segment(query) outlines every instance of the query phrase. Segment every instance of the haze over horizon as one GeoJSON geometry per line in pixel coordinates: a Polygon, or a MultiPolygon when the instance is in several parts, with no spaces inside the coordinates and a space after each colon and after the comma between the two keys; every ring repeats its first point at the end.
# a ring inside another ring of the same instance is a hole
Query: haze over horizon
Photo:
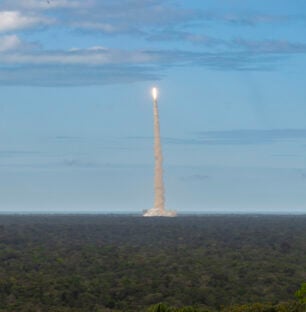
{"type": "Polygon", "coordinates": [[[153,131],[151,87],[157,85],[159,89],[159,108],[164,160],[167,209],[188,212],[306,212],[306,100],[305,77],[306,72],[305,1],[250,1],[234,0],[206,1],[116,0],[105,2],[94,0],[0,0],[0,212],[33,211],[73,212],[78,211],[136,212],[153,207],[153,131]]]}

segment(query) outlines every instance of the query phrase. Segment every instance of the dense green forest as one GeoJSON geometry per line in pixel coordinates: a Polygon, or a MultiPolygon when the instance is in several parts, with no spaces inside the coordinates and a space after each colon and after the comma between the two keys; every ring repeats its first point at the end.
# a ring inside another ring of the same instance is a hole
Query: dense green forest
{"type": "Polygon", "coordinates": [[[146,218],[130,216],[77,215],[58,216],[28,215],[20,216],[0,215],[0,311],[153,311],[160,312],[167,311],[284,312],[306,311],[303,302],[305,298],[306,286],[300,287],[306,280],[306,216],[265,216],[249,215],[187,216],[175,218],[146,218]],[[181,308],[190,305],[194,308],[181,308]]]}

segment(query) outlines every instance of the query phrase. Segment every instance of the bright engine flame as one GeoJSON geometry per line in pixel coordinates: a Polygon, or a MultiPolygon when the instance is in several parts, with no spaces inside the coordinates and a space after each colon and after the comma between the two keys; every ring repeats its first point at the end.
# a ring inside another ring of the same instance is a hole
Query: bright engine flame
{"type": "Polygon", "coordinates": [[[158,90],[155,86],[153,89],[152,87],[152,92],[153,100],[156,101],[158,96],[158,90]]]}

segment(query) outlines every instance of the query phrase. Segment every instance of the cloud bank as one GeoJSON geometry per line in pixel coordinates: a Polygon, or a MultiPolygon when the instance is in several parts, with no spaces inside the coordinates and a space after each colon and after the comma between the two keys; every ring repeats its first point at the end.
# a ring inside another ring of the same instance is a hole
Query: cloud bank
{"type": "MultiPolygon", "coordinates": [[[[69,86],[120,83],[161,79],[169,68],[187,66],[196,66],[211,70],[258,71],[276,70],[279,64],[290,56],[306,54],[306,43],[278,38],[270,38],[253,40],[248,37],[215,37],[205,33],[203,25],[209,23],[226,24],[230,27],[254,27],[261,24],[281,24],[294,21],[294,16],[276,15],[249,12],[242,14],[227,12],[209,12],[181,6],[178,1],[144,0],[115,0],[106,2],[94,0],[5,0],[0,3],[0,85],[69,86]],[[69,31],[84,37],[92,33],[98,38],[128,38],[145,42],[146,50],[127,44],[121,44],[125,48],[111,47],[91,46],[74,49],[52,48],[45,49],[40,43],[27,40],[28,34],[40,32],[43,37],[45,29],[55,32],[69,31]]],[[[303,20],[303,16],[299,16],[298,20],[303,20]]]]}

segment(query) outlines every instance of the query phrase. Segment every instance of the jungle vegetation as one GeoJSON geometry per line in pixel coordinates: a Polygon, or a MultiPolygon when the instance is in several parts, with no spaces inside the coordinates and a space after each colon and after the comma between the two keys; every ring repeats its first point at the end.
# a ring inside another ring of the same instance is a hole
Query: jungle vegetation
{"type": "Polygon", "coordinates": [[[0,311],[50,311],[54,312],[91,311],[170,311],[279,312],[296,312],[305,311],[306,297],[306,247],[306,216],[222,215],[186,216],[175,218],[143,218],[138,216],[92,215],[0,215],[0,311]]]}

